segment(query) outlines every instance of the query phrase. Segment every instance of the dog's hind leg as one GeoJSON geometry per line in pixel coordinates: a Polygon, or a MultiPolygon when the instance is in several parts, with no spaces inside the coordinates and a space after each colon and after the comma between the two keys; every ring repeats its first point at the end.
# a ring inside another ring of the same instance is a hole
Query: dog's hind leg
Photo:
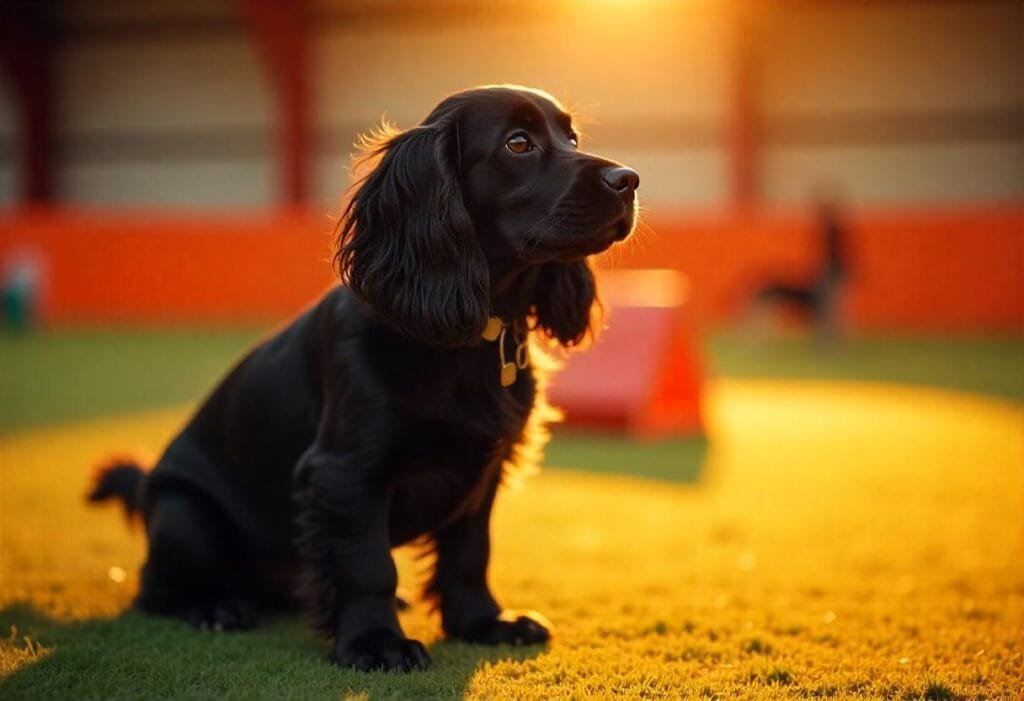
{"type": "Polygon", "coordinates": [[[154,499],[146,520],[149,543],[148,559],[142,569],[140,592],[135,603],[138,608],[148,613],[178,617],[201,629],[236,630],[254,627],[256,621],[246,586],[245,563],[238,537],[222,513],[200,495],[186,490],[162,490],[154,499]]]}

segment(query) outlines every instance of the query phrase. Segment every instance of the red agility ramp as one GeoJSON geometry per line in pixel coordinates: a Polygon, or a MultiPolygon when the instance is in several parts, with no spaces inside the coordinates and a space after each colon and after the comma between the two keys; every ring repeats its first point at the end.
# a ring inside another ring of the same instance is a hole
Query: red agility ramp
{"type": "Polygon", "coordinates": [[[672,270],[634,270],[630,271],[605,271],[600,276],[606,327],[588,351],[573,355],[554,379],[550,392],[551,403],[565,410],[567,425],[574,427],[618,430],[645,437],[698,434],[702,432],[701,411],[702,376],[697,344],[688,308],[688,281],[684,275],[672,270]]]}

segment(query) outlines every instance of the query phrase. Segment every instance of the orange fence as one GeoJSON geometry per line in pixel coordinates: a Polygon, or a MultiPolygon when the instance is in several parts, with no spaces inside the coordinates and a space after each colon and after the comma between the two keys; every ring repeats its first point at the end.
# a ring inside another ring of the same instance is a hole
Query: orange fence
{"type": "MultiPolygon", "coordinates": [[[[52,322],[175,322],[277,319],[294,313],[333,282],[328,258],[332,223],[327,216],[306,210],[221,214],[142,211],[122,212],[58,209],[54,210],[14,210],[0,215],[0,269],[15,257],[31,256],[43,271],[45,314],[52,322]]],[[[1024,204],[853,212],[848,218],[850,259],[849,300],[852,322],[861,329],[984,331],[1024,332],[1024,204]]],[[[820,246],[811,215],[789,212],[677,214],[654,212],[648,215],[635,240],[603,257],[600,264],[620,268],[675,268],[689,275],[694,318],[705,324],[725,322],[742,310],[755,288],[767,280],[807,281],[812,277],[820,246]]]]}
{"type": "Polygon", "coordinates": [[[102,212],[60,210],[27,212],[0,216],[0,264],[16,251],[33,251],[43,262],[45,316],[53,322],[209,322],[277,319],[294,314],[333,283],[329,246],[332,221],[305,211],[216,215],[149,212],[102,212]]]}
{"type": "MultiPolygon", "coordinates": [[[[1024,204],[861,211],[846,216],[848,263],[848,309],[854,327],[882,330],[1024,332],[1024,204]]],[[[653,214],[636,239],[622,251],[609,254],[608,264],[624,268],[667,267],[683,271],[691,278],[694,315],[705,323],[723,322],[741,312],[758,286],[771,279],[804,285],[813,279],[822,248],[817,222],[810,213],[761,212],[699,216],[653,214]]]]}

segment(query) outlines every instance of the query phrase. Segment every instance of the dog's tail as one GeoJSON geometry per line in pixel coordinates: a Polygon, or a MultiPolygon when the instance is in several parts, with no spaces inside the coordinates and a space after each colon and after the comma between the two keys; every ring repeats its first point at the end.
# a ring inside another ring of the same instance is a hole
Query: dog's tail
{"type": "Polygon", "coordinates": [[[94,476],[93,487],[87,496],[89,502],[97,503],[115,499],[120,500],[127,518],[131,522],[139,516],[142,496],[142,488],[147,472],[138,462],[132,459],[117,458],[98,467],[94,476]]]}

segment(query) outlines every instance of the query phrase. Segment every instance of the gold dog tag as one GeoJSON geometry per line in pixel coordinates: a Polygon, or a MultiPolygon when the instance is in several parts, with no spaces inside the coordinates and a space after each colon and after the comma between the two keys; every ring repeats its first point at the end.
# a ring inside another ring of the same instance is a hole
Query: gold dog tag
{"type": "Polygon", "coordinates": [[[526,369],[529,363],[528,347],[525,341],[518,343],[516,350],[515,359],[516,366],[520,369],[526,369]]]}
{"type": "Polygon", "coordinates": [[[508,362],[502,365],[501,370],[500,379],[502,387],[508,387],[515,383],[517,375],[516,363],[508,362]]]}
{"type": "Polygon", "coordinates": [[[497,339],[504,326],[498,317],[489,317],[487,324],[482,334],[483,341],[493,341],[497,339]]]}

